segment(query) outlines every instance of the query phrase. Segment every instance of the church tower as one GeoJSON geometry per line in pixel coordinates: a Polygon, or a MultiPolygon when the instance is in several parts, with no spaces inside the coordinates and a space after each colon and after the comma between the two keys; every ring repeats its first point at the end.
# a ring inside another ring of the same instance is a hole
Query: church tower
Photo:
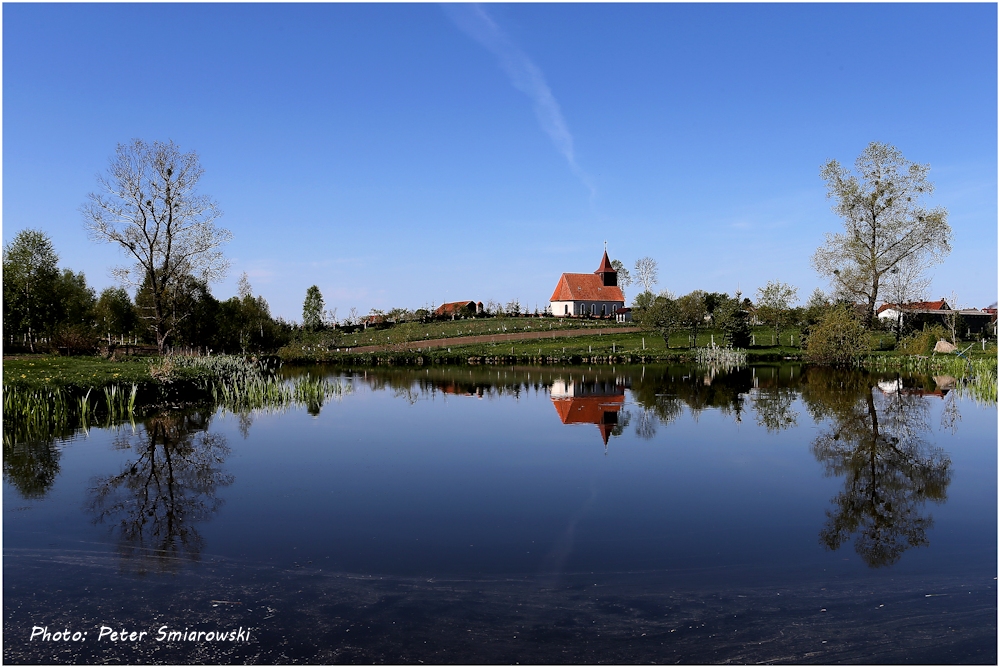
{"type": "Polygon", "coordinates": [[[606,250],[605,249],[600,266],[594,273],[600,276],[604,287],[617,286],[617,272],[612,266],[609,260],[606,250]]]}

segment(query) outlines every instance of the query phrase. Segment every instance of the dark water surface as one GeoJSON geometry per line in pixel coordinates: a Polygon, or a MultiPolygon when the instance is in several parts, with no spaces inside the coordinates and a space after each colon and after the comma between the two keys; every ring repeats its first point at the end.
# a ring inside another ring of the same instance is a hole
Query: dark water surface
{"type": "Polygon", "coordinates": [[[771,366],[727,372],[649,366],[635,367],[401,369],[318,372],[340,377],[351,392],[324,405],[236,415],[211,409],[159,415],[119,428],[82,430],[66,442],[4,443],[4,660],[9,663],[115,662],[641,663],[646,662],[997,663],[997,409],[957,395],[950,380],[771,366]],[[102,628],[147,633],[134,639],[99,638],[102,628]],[[70,641],[30,637],[35,627],[70,634],[70,641]],[[194,639],[156,639],[161,630],[199,633],[194,639]]]}

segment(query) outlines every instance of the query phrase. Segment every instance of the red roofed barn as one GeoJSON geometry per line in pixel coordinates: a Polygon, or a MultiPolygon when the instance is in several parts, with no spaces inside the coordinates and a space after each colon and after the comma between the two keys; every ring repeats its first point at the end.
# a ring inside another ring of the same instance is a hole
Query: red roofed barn
{"type": "Polygon", "coordinates": [[[554,316],[580,316],[584,315],[605,316],[613,315],[625,306],[625,298],[617,282],[617,273],[612,266],[605,250],[600,266],[594,273],[588,274],[566,273],[562,274],[550,299],[551,311],[554,316]]]}
{"type": "Polygon", "coordinates": [[[454,317],[466,317],[475,315],[483,311],[483,302],[465,301],[444,303],[433,312],[435,316],[444,317],[451,316],[454,320],[454,317]]]}

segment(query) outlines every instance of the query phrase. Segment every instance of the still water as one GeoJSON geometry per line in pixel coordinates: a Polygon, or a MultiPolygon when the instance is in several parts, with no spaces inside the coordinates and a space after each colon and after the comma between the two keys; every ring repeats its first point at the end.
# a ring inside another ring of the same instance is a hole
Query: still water
{"type": "Polygon", "coordinates": [[[235,414],[211,407],[160,414],[130,425],[80,430],[65,440],[4,444],[4,658],[7,663],[132,662],[637,663],[641,662],[990,663],[997,662],[997,409],[961,396],[952,379],[843,372],[787,365],[725,371],[676,366],[539,368],[481,367],[370,370],[286,369],[285,374],[323,374],[344,386],[343,396],[321,404],[235,414]],[[44,636],[67,630],[69,641],[44,636]]]}

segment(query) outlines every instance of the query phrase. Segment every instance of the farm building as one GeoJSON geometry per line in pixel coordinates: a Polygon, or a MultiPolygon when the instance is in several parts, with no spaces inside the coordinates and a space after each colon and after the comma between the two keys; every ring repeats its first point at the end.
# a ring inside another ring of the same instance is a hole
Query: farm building
{"type": "Polygon", "coordinates": [[[921,328],[925,325],[939,324],[947,326],[947,318],[953,315],[958,317],[958,331],[960,336],[996,336],[996,314],[987,309],[961,309],[953,310],[944,299],[931,302],[915,302],[899,306],[895,304],[884,304],[877,310],[877,316],[880,320],[896,323],[902,315],[903,332],[921,328]]]}
{"type": "Polygon", "coordinates": [[[482,313],[483,309],[483,302],[465,301],[459,301],[441,304],[434,312],[434,315],[440,317],[467,317],[482,313]]]}
{"type": "Polygon", "coordinates": [[[617,282],[617,273],[611,264],[605,251],[599,267],[595,272],[588,274],[566,273],[562,274],[550,299],[551,314],[558,317],[573,316],[612,316],[625,307],[625,298],[617,282]]]}
{"type": "Polygon", "coordinates": [[[877,309],[877,319],[884,321],[897,321],[901,313],[905,314],[910,313],[922,313],[944,311],[951,309],[944,299],[932,302],[916,302],[900,305],[889,303],[884,304],[877,309]]]}

